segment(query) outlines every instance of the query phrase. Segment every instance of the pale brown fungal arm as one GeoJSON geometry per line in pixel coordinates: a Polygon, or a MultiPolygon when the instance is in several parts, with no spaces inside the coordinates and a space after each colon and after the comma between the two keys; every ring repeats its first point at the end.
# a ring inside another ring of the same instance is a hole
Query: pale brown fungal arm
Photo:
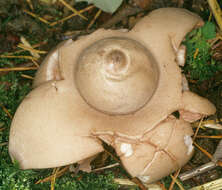
{"type": "Polygon", "coordinates": [[[193,122],[200,119],[202,117],[208,116],[209,115],[213,115],[216,111],[216,109],[214,105],[208,100],[190,91],[184,91],[182,95],[182,102],[180,110],[179,110],[181,118],[182,118],[187,121],[192,122],[193,122]]]}
{"type": "Polygon", "coordinates": [[[41,65],[37,72],[33,82],[33,86],[34,88],[49,81],[53,81],[53,80],[57,81],[62,80],[64,79],[60,66],[61,62],[60,61],[60,49],[65,46],[73,42],[71,41],[73,40],[68,40],[61,43],[54,49],[50,51],[50,52],[44,60],[41,65]]]}

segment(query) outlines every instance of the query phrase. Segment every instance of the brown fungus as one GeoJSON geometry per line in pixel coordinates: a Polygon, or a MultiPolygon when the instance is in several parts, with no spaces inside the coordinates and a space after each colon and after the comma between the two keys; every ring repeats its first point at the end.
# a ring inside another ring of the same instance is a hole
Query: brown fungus
{"type": "Polygon", "coordinates": [[[134,177],[136,176],[146,183],[150,183],[167,175],[181,167],[191,158],[193,150],[191,137],[192,131],[184,113],[194,114],[206,116],[215,113],[215,108],[209,101],[194,94],[182,87],[182,75],[178,64],[182,65],[185,60],[177,61],[184,52],[181,43],[187,33],[196,27],[200,26],[203,22],[200,17],[184,9],[172,8],[163,8],[155,10],[141,20],[136,25],[131,31],[111,30],[100,29],[89,35],[83,37],[74,42],[71,40],[64,42],[48,55],[37,73],[33,84],[34,88],[21,103],[13,119],[10,132],[9,151],[12,158],[18,160],[22,169],[56,167],[83,161],[103,151],[101,140],[113,146],[127,171],[134,177]],[[170,114],[179,110],[181,114],[180,120],[175,118],[170,114]]]}

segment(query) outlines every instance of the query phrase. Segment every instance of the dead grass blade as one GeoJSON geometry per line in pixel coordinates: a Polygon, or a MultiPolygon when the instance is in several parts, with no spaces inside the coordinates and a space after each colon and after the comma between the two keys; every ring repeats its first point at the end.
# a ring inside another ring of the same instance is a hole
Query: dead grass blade
{"type": "Polygon", "coordinates": [[[173,177],[175,178],[172,178],[172,181],[170,185],[169,190],[173,190],[174,185],[176,181],[173,179],[177,179],[178,176],[180,172],[181,168],[179,169],[175,172],[175,173],[173,177]]]}
{"type": "Polygon", "coordinates": [[[55,169],[54,167],[52,176],[51,181],[51,190],[54,190],[55,183],[58,171],[59,171],[60,167],[56,168],[55,169]]]}
{"type": "MultiPolygon", "coordinates": [[[[130,180],[128,179],[116,178],[115,177],[114,182],[121,185],[132,186],[137,186],[137,184],[130,180]]],[[[157,184],[147,184],[143,185],[146,187],[146,190],[148,189],[151,190],[162,190],[162,188],[157,184]]]]}
{"type": "Polygon", "coordinates": [[[203,118],[205,117],[202,116],[197,128],[193,137],[193,141],[195,141],[195,139],[198,133],[200,128],[203,121],[203,118]]]}
{"type": "Polygon", "coordinates": [[[163,183],[159,181],[160,182],[155,183],[160,186],[162,190],[167,190],[164,184],[163,183]]]}
{"type": "Polygon", "coordinates": [[[36,59],[33,59],[31,60],[36,67],[39,68],[39,65],[37,61],[34,60],[36,59]]]}
{"type": "Polygon", "coordinates": [[[90,29],[93,24],[94,24],[96,20],[100,15],[102,12],[101,8],[99,11],[98,9],[98,11],[88,26],[87,29],[90,29]]]}
{"type": "Polygon", "coordinates": [[[21,77],[28,79],[34,80],[34,77],[28,75],[22,74],[21,73],[21,77]]]}
{"type": "Polygon", "coordinates": [[[146,186],[137,178],[135,177],[130,180],[135,183],[141,190],[147,190],[146,186]]]}
{"type": "MultiPolygon", "coordinates": [[[[32,48],[36,48],[46,44],[47,42],[48,41],[45,41],[32,45],[32,48]]],[[[12,52],[11,52],[6,55],[11,55],[20,53],[25,51],[27,50],[22,49],[12,52]]]]}
{"type": "Polygon", "coordinates": [[[222,139],[222,135],[212,136],[199,135],[195,137],[198,138],[204,138],[217,139],[222,139]]]}
{"type": "Polygon", "coordinates": [[[218,0],[207,0],[210,8],[214,16],[221,31],[222,31],[222,11],[218,2],[216,1],[218,0]]]}
{"type": "MultiPolygon", "coordinates": [[[[48,52],[44,51],[38,50],[31,48],[33,47],[29,47],[27,46],[22,44],[18,44],[17,48],[18,47],[19,47],[25,50],[30,52],[31,54],[35,53],[40,54],[45,54],[48,52]]],[[[37,57],[33,55],[34,57],[39,58],[37,57]]]]}
{"type": "Polygon", "coordinates": [[[199,52],[199,51],[198,47],[195,51],[194,55],[193,56],[195,60],[197,56],[199,52]]]}
{"type": "MultiPolygon", "coordinates": [[[[196,143],[194,142],[193,144],[202,152],[210,159],[212,160],[213,159],[213,155],[212,155],[203,148],[196,143]]],[[[218,160],[220,161],[217,161],[217,165],[221,167],[222,167],[222,161],[218,160]]]]}
{"type": "Polygon", "coordinates": [[[59,2],[60,2],[74,13],[81,17],[82,18],[86,20],[89,20],[78,11],[71,6],[63,0],[59,0],[59,2]]]}
{"type": "MultiPolygon", "coordinates": [[[[74,13],[64,18],[62,18],[62,19],[51,23],[50,26],[55,26],[55,25],[63,22],[77,15],[77,13],[74,13]]],[[[93,6],[95,5],[93,5],[86,7],[86,8],[79,11],[79,13],[82,13],[87,11],[95,7],[93,6]]]]}
{"type": "Polygon", "coordinates": [[[16,59],[23,59],[36,60],[36,58],[31,56],[22,56],[8,55],[0,55],[0,58],[7,58],[11,59],[9,58],[16,59]]]}
{"type": "Polygon", "coordinates": [[[120,162],[118,158],[114,155],[105,149],[104,151],[109,155],[117,162],[119,163],[120,162]]]}
{"type": "Polygon", "coordinates": [[[28,47],[22,44],[18,44],[17,47],[21,48],[25,51],[29,51],[33,56],[34,57],[37,59],[40,58],[40,54],[39,56],[40,53],[44,54],[48,52],[33,49],[33,48],[28,47]]]}
{"type": "Polygon", "coordinates": [[[94,169],[90,172],[95,172],[107,169],[115,167],[121,165],[118,163],[114,163],[116,164],[112,164],[104,167],[94,169]]]}
{"type": "MultiPolygon", "coordinates": [[[[57,172],[56,176],[57,178],[62,176],[62,175],[68,171],[69,167],[70,166],[65,166],[65,167],[57,172]]],[[[51,181],[53,177],[53,175],[50,176],[43,179],[38,180],[35,184],[37,184],[51,181]]]]}
{"type": "Polygon", "coordinates": [[[0,106],[3,110],[8,116],[11,120],[13,118],[10,112],[6,109],[4,105],[0,104],[0,106]]]}
{"type": "Polygon", "coordinates": [[[50,25],[50,22],[39,16],[27,10],[23,10],[23,11],[34,18],[35,18],[46,24],[50,25]]]}
{"type": "Polygon", "coordinates": [[[206,127],[207,128],[217,129],[221,130],[222,129],[222,125],[218,123],[220,122],[218,120],[214,121],[216,120],[207,120],[202,122],[202,126],[206,127]]]}
{"type": "Polygon", "coordinates": [[[3,142],[5,143],[0,143],[0,147],[4,146],[8,144],[8,142],[3,142]]]}
{"type": "Polygon", "coordinates": [[[203,148],[200,146],[195,142],[192,143],[203,153],[210,159],[212,160],[213,158],[214,157],[203,148]]]}
{"type": "Polygon", "coordinates": [[[20,39],[20,40],[22,43],[23,44],[19,44],[18,47],[19,47],[25,50],[25,51],[29,51],[32,55],[33,56],[38,59],[39,57],[40,59],[40,56],[38,52],[34,51],[33,50],[32,46],[31,45],[25,38],[26,37],[21,36],[20,39]]]}
{"type": "Polygon", "coordinates": [[[210,14],[208,18],[208,22],[209,22],[213,19],[212,18],[213,15],[211,11],[210,14]]]}
{"type": "Polygon", "coordinates": [[[35,67],[15,67],[11,68],[0,68],[0,72],[4,72],[15,71],[21,71],[32,70],[36,70],[39,68],[35,67]]]}
{"type": "Polygon", "coordinates": [[[170,175],[173,181],[175,181],[175,182],[178,186],[180,189],[181,190],[185,190],[181,183],[177,180],[179,179],[177,179],[172,175],[170,175]]]}
{"type": "Polygon", "coordinates": [[[26,0],[26,1],[29,6],[32,11],[33,9],[33,5],[31,1],[32,0],[26,0]]]}

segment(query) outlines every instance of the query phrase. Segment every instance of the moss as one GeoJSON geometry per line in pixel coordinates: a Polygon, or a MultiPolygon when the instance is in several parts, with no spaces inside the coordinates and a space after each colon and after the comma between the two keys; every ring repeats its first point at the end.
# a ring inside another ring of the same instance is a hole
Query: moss
{"type": "MultiPolygon", "coordinates": [[[[17,164],[13,164],[9,156],[8,151],[8,145],[0,146],[1,159],[0,160],[0,190],[39,190],[50,189],[50,183],[35,184],[35,182],[46,177],[50,175],[51,170],[20,170],[17,164]]],[[[56,178],[55,190],[81,190],[90,189],[94,190],[98,189],[109,190],[113,190],[118,189],[118,185],[114,184],[112,181],[114,176],[111,172],[107,172],[102,175],[96,174],[89,174],[81,172],[78,176],[72,177],[70,173],[67,174],[57,179],[56,178]],[[78,179],[81,178],[81,180],[78,179]]],[[[0,76],[1,85],[0,83],[0,101],[3,106],[13,115],[16,109],[26,94],[30,91],[31,87],[30,82],[25,82],[21,77],[21,72],[8,72],[10,73],[0,76]]],[[[8,141],[9,131],[11,120],[4,110],[0,108],[0,121],[1,127],[6,128],[0,132],[0,144],[8,141]]]]}
{"type": "Polygon", "coordinates": [[[215,38],[216,36],[216,28],[214,24],[210,22],[206,22],[204,26],[200,28],[196,29],[191,32],[186,36],[186,41],[183,43],[186,45],[187,49],[186,63],[184,69],[185,72],[190,79],[193,79],[199,81],[207,80],[213,77],[217,72],[222,70],[222,68],[220,64],[211,58],[212,54],[211,46],[209,42],[209,40],[215,38]]]}

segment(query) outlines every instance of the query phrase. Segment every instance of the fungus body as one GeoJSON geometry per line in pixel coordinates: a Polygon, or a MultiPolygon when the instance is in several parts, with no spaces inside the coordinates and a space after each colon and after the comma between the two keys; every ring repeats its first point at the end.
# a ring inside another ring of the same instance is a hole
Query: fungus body
{"type": "Polygon", "coordinates": [[[122,37],[122,38],[113,37],[100,40],[83,51],[76,66],[75,73],[75,79],[76,85],[83,99],[95,109],[110,114],[128,114],[136,111],[143,107],[149,100],[155,92],[158,82],[158,66],[146,48],[136,41],[131,39],[122,37]]]}
{"type": "Polygon", "coordinates": [[[133,177],[137,177],[147,184],[160,179],[181,167],[191,158],[193,150],[191,136],[193,132],[189,122],[194,121],[203,116],[214,114],[216,108],[208,100],[190,92],[188,87],[185,83],[179,65],[184,65],[184,56],[186,49],[181,44],[186,34],[194,28],[199,26],[203,23],[200,17],[184,9],[170,8],[164,8],[155,10],[145,17],[129,32],[124,32],[120,30],[108,30],[100,29],[89,35],[82,37],[74,42],[71,40],[64,42],[49,54],[36,74],[32,90],[23,101],[19,107],[13,119],[10,131],[9,150],[11,157],[19,162],[22,169],[58,167],[77,162],[81,163],[103,151],[102,140],[114,147],[126,169],[133,177]],[[178,110],[181,116],[177,119],[171,114],[178,110]]]}

